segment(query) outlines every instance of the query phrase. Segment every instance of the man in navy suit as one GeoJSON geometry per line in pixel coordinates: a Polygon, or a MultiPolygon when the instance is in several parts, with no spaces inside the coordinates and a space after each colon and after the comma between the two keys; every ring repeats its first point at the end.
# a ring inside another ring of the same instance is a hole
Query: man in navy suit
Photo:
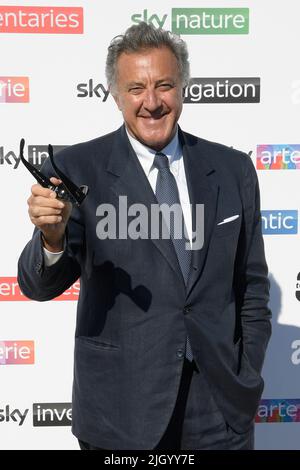
{"type": "MultiPolygon", "coordinates": [[[[184,41],[170,33],[142,23],[128,29],[124,35],[115,37],[108,50],[106,72],[110,90],[124,118],[124,125],[116,131],[102,137],[66,148],[56,156],[58,166],[77,184],[86,183],[91,190],[80,208],[59,200],[53,191],[34,184],[28,201],[30,218],[35,226],[34,234],[20,256],[18,267],[18,280],[24,294],[35,301],[46,301],[60,295],[80,277],[80,288],[75,339],[72,430],[82,449],[253,449],[254,419],[263,388],[263,380],[260,375],[270,334],[269,287],[261,227],[258,180],[249,155],[225,146],[204,140],[182,131],[177,123],[182,110],[183,90],[189,79],[188,53],[184,41]],[[161,210],[159,220],[169,236],[153,236],[148,229],[157,204],[161,210]],[[176,236],[175,215],[168,220],[162,208],[174,205],[178,208],[184,230],[181,237],[176,236]],[[137,206],[143,214],[137,215],[137,206]]],[[[48,160],[42,168],[55,185],[59,183],[48,160]]]]}

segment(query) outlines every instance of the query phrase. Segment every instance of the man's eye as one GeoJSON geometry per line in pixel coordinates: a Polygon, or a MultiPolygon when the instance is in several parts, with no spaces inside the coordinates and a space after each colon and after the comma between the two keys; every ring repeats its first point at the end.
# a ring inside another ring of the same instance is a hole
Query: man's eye
{"type": "Polygon", "coordinates": [[[133,87],[129,89],[130,92],[137,93],[141,91],[142,89],[142,87],[133,87]]]}
{"type": "Polygon", "coordinates": [[[171,89],[172,87],[172,85],[167,83],[162,83],[164,84],[160,84],[159,87],[166,89],[171,89]]]}

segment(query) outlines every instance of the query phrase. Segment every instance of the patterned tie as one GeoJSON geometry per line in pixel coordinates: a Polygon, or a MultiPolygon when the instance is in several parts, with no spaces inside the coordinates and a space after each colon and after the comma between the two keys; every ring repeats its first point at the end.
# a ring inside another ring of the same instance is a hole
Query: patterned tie
{"type": "MultiPolygon", "coordinates": [[[[175,229],[174,225],[175,214],[174,218],[170,217],[170,236],[174,246],[185,283],[187,285],[191,264],[191,250],[186,250],[185,246],[187,241],[184,236],[184,220],[176,181],[174,176],[170,170],[168,157],[165,154],[158,152],[155,156],[153,164],[158,170],[156,186],[156,191],[155,191],[157,200],[160,205],[164,203],[171,207],[175,203],[179,210],[182,222],[182,227],[183,229],[181,238],[174,238],[175,229]]],[[[187,336],[186,349],[185,354],[187,359],[192,362],[193,356],[189,339],[187,336]]]]}

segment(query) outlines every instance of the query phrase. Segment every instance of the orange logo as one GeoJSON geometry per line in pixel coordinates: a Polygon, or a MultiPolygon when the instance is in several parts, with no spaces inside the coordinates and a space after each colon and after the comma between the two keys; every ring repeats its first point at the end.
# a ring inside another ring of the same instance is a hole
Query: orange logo
{"type": "MultiPolygon", "coordinates": [[[[26,301],[30,300],[23,294],[18,284],[16,277],[0,277],[0,301],[26,301]]],[[[57,297],[52,300],[59,301],[71,300],[75,301],[78,300],[79,293],[80,287],[80,283],[78,279],[69,289],[67,289],[64,293],[57,297]]]]}
{"type": "Polygon", "coordinates": [[[79,7],[47,7],[25,6],[8,6],[0,6],[0,33],[35,33],[40,34],[44,33],[51,34],[83,34],[83,8],[79,7]]]}

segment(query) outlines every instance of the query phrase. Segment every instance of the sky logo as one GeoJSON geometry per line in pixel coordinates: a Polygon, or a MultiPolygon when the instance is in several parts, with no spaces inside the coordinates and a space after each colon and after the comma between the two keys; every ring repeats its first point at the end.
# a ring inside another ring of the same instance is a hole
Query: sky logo
{"type": "Polygon", "coordinates": [[[291,170],[300,169],[300,144],[293,144],[287,145],[278,144],[274,145],[257,145],[257,153],[256,168],[259,170],[291,170]]]}
{"type": "Polygon", "coordinates": [[[284,234],[289,235],[298,233],[298,210],[261,210],[262,222],[262,231],[263,235],[284,234]]]}
{"type": "Polygon", "coordinates": [[[262,399],[260,403],[255,420],[256,423],[273,423],[296,422],[300,422],[300,399],[262,399]]]}

